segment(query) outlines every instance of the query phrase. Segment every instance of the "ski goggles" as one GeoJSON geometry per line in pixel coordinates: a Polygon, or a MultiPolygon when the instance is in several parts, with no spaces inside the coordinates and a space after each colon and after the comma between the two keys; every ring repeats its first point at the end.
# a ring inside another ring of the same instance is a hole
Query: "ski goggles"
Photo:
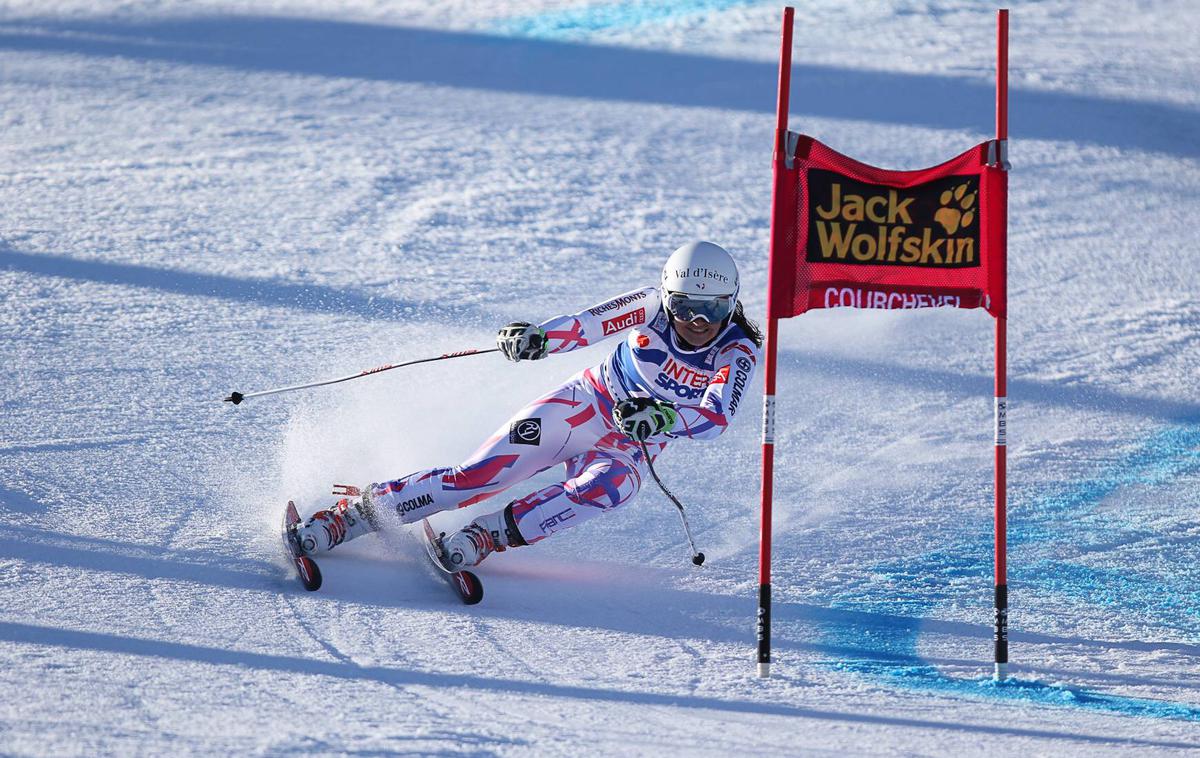
{"type": "Polygon", "coordinates": [[[704,297],[680,293],[668,293],[665,305],[671,316],[679,320],[688,322],[698,319],[702,319],[710,323],[718,323],[729,317],[734,309],[734,299],[732,295],[725,295],[709,297],[704,297]]]}

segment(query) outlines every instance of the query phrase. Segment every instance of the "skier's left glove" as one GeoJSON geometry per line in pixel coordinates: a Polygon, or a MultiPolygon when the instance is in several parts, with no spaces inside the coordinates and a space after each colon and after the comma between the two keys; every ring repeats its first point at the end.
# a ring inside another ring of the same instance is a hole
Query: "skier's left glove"
{"type": "Polygon", "coordinates": [[[673,430],[678,417],[677,412],[671,403],[643,397],[632,397],[615,404],[613,411],[613,419],[616,425],[626,436],[635,441],[642,442],[655,435],[673,430]]]}
{"type": "Polygon", "coordinates": [[[537,360],[545,357],[548,347],[546,334],[540,327],[524,322],[513,322],[501,328],[497,336],[497,344],[500,350],[510,361],[517,362],[524,360],[537,360]]]}

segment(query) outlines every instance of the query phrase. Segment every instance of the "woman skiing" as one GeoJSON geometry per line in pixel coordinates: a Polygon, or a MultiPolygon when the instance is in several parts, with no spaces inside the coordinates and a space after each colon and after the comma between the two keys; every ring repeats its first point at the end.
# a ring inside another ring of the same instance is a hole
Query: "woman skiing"
{"type": "Polygon", "coordinates": [[[693,242],[676,249],[664,265],[660,286],[633,290],[576,314],[555,317],[538,325],[518,321],[501,328],[496,340],[503,355],[515,362],[568,352],[620,334],[625,338],[604,361],[571,377],[564,384],[521,409],[460,466],[422,470],[365,488],[360,497],[343,499],[331,509],[318,511],[298,531],[300,548],[309,556],[393,523],[413,523],[438,512],[477,504],[552,466],[566,463],[566,478],[479,517],[443,541],[444,554],[454,570],[476,565],[492,552],[533,543],[629,502],[641,487],[646,471],[642,442],[652,461],[675,438],[710,439],[720,435],[740,408],[759,356],[762,334],[745,317],[738,299],[739,279],[735,262],[723,248],[710,242],[693,242]]]}

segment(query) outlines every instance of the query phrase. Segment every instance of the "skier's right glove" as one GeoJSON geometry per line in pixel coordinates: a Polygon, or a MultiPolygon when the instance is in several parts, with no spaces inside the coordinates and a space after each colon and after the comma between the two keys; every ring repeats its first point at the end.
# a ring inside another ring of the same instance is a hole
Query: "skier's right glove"
{"type": "Polygon", "coordinates": [[[678,415],[674,407],[670,403],[643,397],[632,397],[615,404],[612,414],[614,423],[626,436],[635,441],[642,442],[657,434],[670,431],[675,425],[678,415]]]}
{"type": "Polygon", "coordinates": [[[510,361],[517,362],[524,360],[536,360],[544,358],[547,352],[547,341],[545,333],[540,327],[524,322],[513,322],[501,328],[497,336],[497,343],[500,350],[510,361]]]}

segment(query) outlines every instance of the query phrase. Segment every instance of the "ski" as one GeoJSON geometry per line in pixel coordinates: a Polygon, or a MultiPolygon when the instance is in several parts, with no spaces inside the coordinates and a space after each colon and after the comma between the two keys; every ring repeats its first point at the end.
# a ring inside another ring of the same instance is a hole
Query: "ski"
{"type": "Polygon", "coordinates": [[[445,553],[441,542],[445,534],[437,535],[427,519],[423,519],[424,541],[427,555],[430,561],[460,598],[464,604],[471,605],[479,603],[483,596],[483,588],[481,582],[473,572],[466,570],[454,570],[445,563],[445,553]]]}
{"type": "Polygon", "coordinates": [[[301,549],[296,531],[298,525],[301,521],[295,505],[293,501],[288,501],[284,514],[282,528],[282,538],[289,558],[296,571],[299,579],[307,591],[316,591],[322,586],[322,576],[318,566],[312,559],[304,555],[301,549]]]}

